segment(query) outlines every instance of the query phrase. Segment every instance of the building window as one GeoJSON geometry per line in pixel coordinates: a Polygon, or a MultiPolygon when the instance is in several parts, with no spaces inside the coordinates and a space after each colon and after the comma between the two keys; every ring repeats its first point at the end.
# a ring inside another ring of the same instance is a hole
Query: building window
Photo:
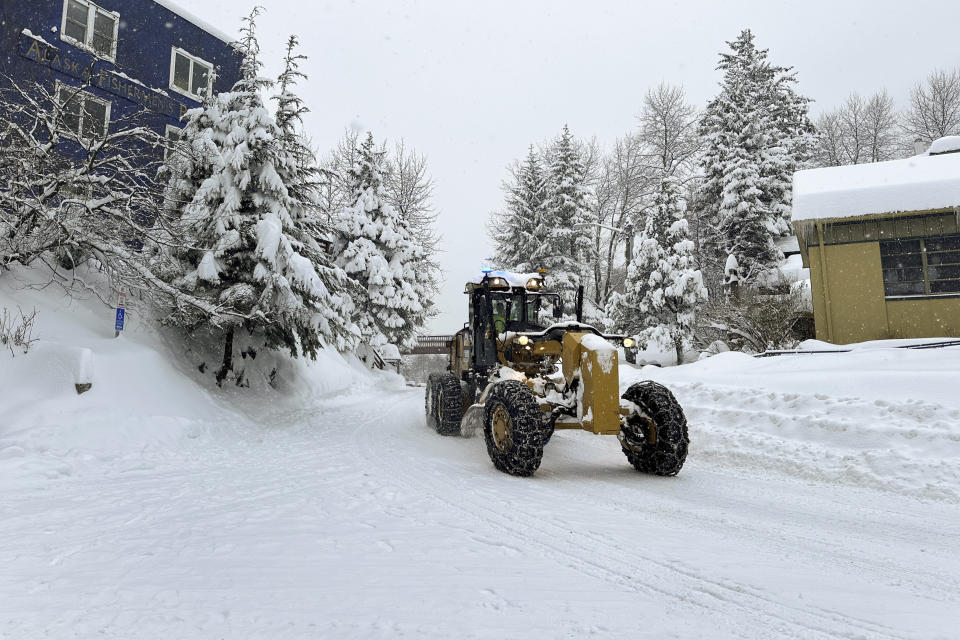
{"type": "Polygon", "coordinates": [[[880,242],[881,260],[885,292],[886,297],[900,297],[904,296],[954,294],[960,293],[960,235],[917,239],[885,241],[880,242]]]}
{"type": "Polygon", "coordinates": [[[78,46],[91,51],[97,55],[111,61],[115,61],[119,19],[119,14],[107,11],[86,0],[65,0],[63,10],[63,20],[61,30],[61,38],[78,46]]]}
{"type": "Polygon", "coordinates": [[[166,127],[164,153],[164,160],[167,160],[170,154],[173,153],[179,144],[182,138],[183,130],[171,125],[167,125],[166,127]]]}
{"type": "Polygon", "coordinates": [[[195,99],[200,99],[211,89],[212,72],[213,68],[211,64],[186,52],[181,49],[173,48],[171,57],[170,88],[195,99]]]}
{"type": "Polygon", "coordinates": [[[56,95],[57,102],[61,107],[64,127],[82,139],[93,139],[106,135],[109,123],[111,104],[75,87],[58,83],[56,95]]]}

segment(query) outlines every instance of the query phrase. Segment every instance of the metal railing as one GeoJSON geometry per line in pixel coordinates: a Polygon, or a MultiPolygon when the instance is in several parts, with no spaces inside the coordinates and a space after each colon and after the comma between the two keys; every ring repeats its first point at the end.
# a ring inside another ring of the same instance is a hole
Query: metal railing
{"type": "Polygon", "coordinates": [[[452,335],[423,335],[417,337],[417,344],[412,348],[404,351],[405,354],[412,355],[445,354],[449,353],[450,344],[455,337],[452,335]]]}

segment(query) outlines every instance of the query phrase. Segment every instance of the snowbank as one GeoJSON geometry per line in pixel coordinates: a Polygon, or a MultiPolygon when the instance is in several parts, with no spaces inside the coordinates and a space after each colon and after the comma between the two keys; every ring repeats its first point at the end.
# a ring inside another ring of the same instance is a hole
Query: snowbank
{"type": "MultiPolygon", "coordinates": [[[[722,353],[693,364],[669,368],[620,369],[623,390],[634,381],[650,378],[669,386],[684,407],[691,425],[690,457],[719,465],[764,473],[775,472],[810,480],[890,491],[924,499],[960,502],[960,397],[955,386],[960,365],[960,348],[918,350],[893,348],[902,344],[878,342],[851,345],[848,353],[803,354],[756,358],[737,352],[722,353]]],[[[808,340],[801,349],[816,350],[824,345],[808,340]]]]}
{"type": "MultiPolygon", "coordinates": [[[[277,369],[270,388],[216,388],[209,372],[203,376],[197,369],[197,352],[183,352],[183,345],[154,330],[133,308],[128,309],[127,329],[120,338],[114,338],[114,311],[96,300],[70,300],[56,286],[42,290],[27,288],[44,281],[42,272],[17,269],[0,276],[0,308],[37,310],[33,344],[28,353],[0,351],[0,484],[11,487],[15,481],[36,481],[78,473],[91,463],[106,462],[139,469],[158,456],[176,456],[178,448],[214,430],[229,430],[237,434],[256,428],[251,416],[285,406],[317,410],[327,398],[384,383],[388,376],[375,377],[358,362],[333,352],[321,352],[316,361],[293,360],[264,351],[257,359],[259,371],[277,369]],[[90,390],[79,396],[76,384],[92,383],[90,390]]],[[[389,377],[392,385],[402,384],[389,377]]]]}

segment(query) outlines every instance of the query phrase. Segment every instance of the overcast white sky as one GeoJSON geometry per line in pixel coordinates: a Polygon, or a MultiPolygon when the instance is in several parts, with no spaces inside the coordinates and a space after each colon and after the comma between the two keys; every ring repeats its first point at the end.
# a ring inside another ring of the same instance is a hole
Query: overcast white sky
{"type": "MultiPolygon", "coordinates": [[[[436,333],[452,333],[467,319],[462,284],[481,267],[490,253],[485,226],[490,212],[500,206],[505,167],[531,144],[555,136],[566,122],[577,137],[596,137],[604,146],[632,128],[645,91],[661,81],[684,85],[690,100],[700,107],[716,93],[718,52],[744,28],[749,27],[775,63],[796,67],[802,92],[814,99],[813,112],[833,108],[852,91],[867,94],[885,86],[902,106],[912,85],[935,68],[960,66],[960,3],[955,0],[867,1],[828,0],[735,2],[711,0],[674,2],[539,0],[535,1],[377,0],[258,0],[267,10],[258,23],[268,74],[276,74],[283,44],[291,32],[301,36],[309,81],[300,89],[312,111],[306,125],[318,149],[329,149],[352,122],[372,131],[378,140],[401,138],[427,156],[435,181],[446,285],[438,302],[443,312],[429,328],[436,333]]],[[[233,0],[176,0],[181,7],[229,33],[236,33],[241,15],[254,4],[233,0]]]]}

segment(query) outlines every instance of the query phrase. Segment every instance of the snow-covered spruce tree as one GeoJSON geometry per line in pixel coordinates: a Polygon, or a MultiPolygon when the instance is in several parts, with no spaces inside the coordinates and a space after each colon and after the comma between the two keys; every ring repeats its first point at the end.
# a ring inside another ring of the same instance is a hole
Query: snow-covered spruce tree
{"type": "MultiPolygon", "coordinates": [[[[281,242],[279,249],[284,269],[291,270],[302,255],[309,260],[319,281],[308,293],[305,300],[315,312],[316,334],[324,345],[343,351],[354,348],[359,335],[358,329],[352,319],[353,306],[352,293],[357,284],[335,262],[326,249],[334,243],[336,231],[328,221],[322,206],[320,191],[323,183],[323,172],[303,133],[302,116],[309,111],[294,90],[297,80],[307,78],[299,69],[299,63],[307,57],[294,53],[299,43],[296,36],[291,36],[288,41],[283,71],[278,79],[277,111],[275,117],[278,130],[279,161],[277,168],[289,195],[289,223],[283,226],[289,235],[289,242],[281,242]]],[[[297,278],[281,271],[281,276],[297,278]]]]}
{"type": "MultiPolygon", "coordinates": [[[[198,156],[172,168],[175,196],[190,199],[183,204],[178,223],[184,241],[171,252],[181,271],[175,283],[214,303],[240,311],[246,319],[223,326],[224,356],[216,378],[220,384],[233,369],[234,332],[241,327],[263,336],[266,346],[314,356],[324,342],[343,347],[350,333],[348,325],[340,319],[342,306],[331,314],[329,306],[342,304],[319,275],[315,261],[322,258],[310,221],[311,203],[302,199],[310,179],[298,150],[294,149],[264,103],[262,93],[274,83],[258,74],[261,66],[254,22],[260,10],[256,8],[245,21],[239,48],[243,56],[240,79],[229,92],[214,96],[205,106],[191,112],[184,132],[185,146],[198,156]]],[[[288,134],[292,134],[300,105],[288,92],[279,108],[288,134]]],[[[291,89],[296,66],[287,65],[286,88],[291,89]]],[[[195,318],[183,317],[171,319],[187,324],[195,323],[195,318]]]]}
{"type": "Polygon", "coordinates": [[[618,330],[637,335],[642,348],[654,344],[675,350],[678,365],[683,362],[683,353],[692,343],[697,308],[708,298],[700,271],[695,266],[694,244],[690,238],[684,205],[673,178],[666,178],[661,183],[654,208],[647,218],[645,226],[639,237],[638,251],[628,270],[625,294],[614,294],[608,312],[618,330]]]}
{"type": "Polygon", "coordinates": [[[350,171],[354,203],[340,212],[337,222],[339,236],[337,264],[359,283],[360,289],[355,298],[357,323],[364,341],[375,347],[390,343],[400,346],[411,345],[427,318],[427,310],[422,301],[424,289],[418,281],[417,265],[425,259],[424,248],[414,239],[406,221],[385,201],[382,171],[384,154],[376,149],[370,133],[359,149],[357,164],[350,171]]]}
{"type": "Polygon", "coordinates": [[[609,325],[614,330],[634,335],[640,332],[645,326],[645,312],[641,311],[641,306],[651,289],[651,276],[661,260],[666,254],[665,248],[668,242],[667,230],[672,219],[671,211],[661,211],[662,190],[658,188],[654,206],[645,218],[644,226],[636,237],[633,259],[627,264],[623,293],[614,292],[606,309],[609,325]]]}
{"type": "Polygon", "coordinates": [[[511,176],[502,186],[505,196],[505,210],[493,214],[489,227],[495,246],[494,262],[499,267],[520,272],[531,272],[541,267],[532,260],[538,246],[537,230],[540,226],[547,195],[547,185],[540,159],[531,144],[527,157],[523,163],[511,169],[511,176]]]}
{"type": "Polygon", "coordinates": [[[766,100],[770,110],[768,119],[771,124],[770,146],[766,147],[761,175],[765,178],[765,194],[769,201],[773,215],[774,232],[780,237],[791,234],[792,187],[793,175],[797,170],[811,166],[816,147],[816,131],[809,117],[809,105],[812,100],[799,94],[796,89],[797,81],[796,74],[791,68],[770,66],[768,70],[768,92],[766,100]]]}
{"type": "Polygon", "coordinates": [[[651,249],[650,254],[661,254],[649,277],[647,291],[639,306],[643,327],[639,334],[640,344],[644,346],[654,343],[667,348],[674,347],[678,364],[683,363],[683,352],[692,345],[697,310],[707,299],[707,293],[700,270],[696,268],[694,244],[690,237],[684,204],[672,179],[668,178],[662,182],[655,209],[647,223],[656,230],[649,237],[663,243],[659,251],[651,249]]]}
{"type": "Polygon", "coordinates": [[[577,288],[587,282],[595,250],[594,236],[597,232],[596,213],[590,203],[591,194],[585,184],[585,169],[578,147],[566,124],[552,149],[548,183],[548,197],[535,234],[539,241],[532,260],[533,264],[547,269],[550,287],[562,293],[571,310],[577,288]]]}
{"type": "Polygon", "coordinates": [[[719,282],[719,276],[728,254],[736,256],[742,283],[751,284],[782,257],[773,240],[789,232],[792,173],[806,162],[812,150],[814,139],[807,113],[809,100],[795,92],[796,77],[791,69],[772,65],[767,60],[767,50],[757,50],[751,30],[744,30],[736,41],[728,43],[733,53],[722,53],[718,69],[724,73],[720,94],[708,104],[699,130],[706,143],[700,165],[704,173],[701,195],[705,215],[717,234],[712,239],[710,268],[716,271],[714,281],[719,282]]]}
{"type": "Polygon", "coordinates": [[[664,201],[664,189],[659,189],[655,205],[646,217],[644,227],[637,236],[634,256],[628,265],[623,294],[618,292],[612,295],[606,311],[611,326],[616,330],[632,335],[637,334],[647,327],[647,313],[642,307],[652,288],[651,277],[666,254],[668,239],[667,231],[673,219],[673,208],[676,203],[664,201]]]}

